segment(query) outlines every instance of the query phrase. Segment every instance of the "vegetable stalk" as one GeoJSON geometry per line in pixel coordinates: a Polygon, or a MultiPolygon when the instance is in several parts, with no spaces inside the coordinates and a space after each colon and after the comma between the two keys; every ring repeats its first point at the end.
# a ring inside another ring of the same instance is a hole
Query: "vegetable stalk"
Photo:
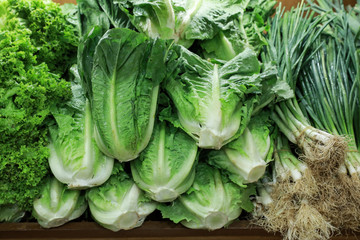
{"type": "MultiPolygon", "coordinates": [[[[326,20],[319,28],[319,23],[323,20],[321,16],[314,16],[314,12],[306,10],[302,2],[296,9],[284,13],[280,6],[272,22],[271,28],[268,35],[268,43],[262,56],[265,62],[274,61],[277,63],[278,71],[278,77],[285,79],[295,93],[298,77],[301,72],[305,62],[312,54],[312,44],[319,36],[324,29],[331,20],[326,20]]],[[[346,143],[342,138],[313,127],[307,118],[307,116],[299,106],[296,98],[292,98],[276,105],[272,117],[279,128],[287,137],[292,142],[297,144],[303,152],[311,167],[323,173],[331,173],[340,166],[344,159],[346,147],[346,143]]]]}

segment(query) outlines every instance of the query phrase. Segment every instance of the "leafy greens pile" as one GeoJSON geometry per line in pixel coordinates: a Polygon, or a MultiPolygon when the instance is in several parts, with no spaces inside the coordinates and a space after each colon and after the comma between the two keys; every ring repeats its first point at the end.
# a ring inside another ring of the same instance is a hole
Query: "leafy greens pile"
{"type": "Polygon", "coordinates": [[[360,29],[359,6],[345,8],[340,0],[303,3],[286,13],[280,5],[272,17],[275,0],[78,0],[76,5],[69,4],[61,7],[48,1],[34,0],[0,0],[0,221],[20,221],[26,211],[33,209],[32,214],[44,228],[56,227],[81,216],[85,212],[101,225],[113,231],[126,230],[141,226],[148,215],[157,210],[166,218],[190,228],[214,230],[227,226],[240,217],[243,211],[251,212],[254,222],[267,230],[281,232],[286,239],[328,239],[341,228],[356,230],[359,226],[360,182],[359,129],[360,111],[358,98],[360,89],[359,38],[360,29]]]}
{"type": "Polygon", "coordinates": [[[0,205],[6,205],[17,204],[20,209],[27,210],[31,209],[33,200],[39,193],[40,184],[49,171],[48,159],[49,152],[46,146],[48,142],[48,135],[47,123],[49,119],[51,107],[63,101],[71,98],[70,84],[60,77],[67,75],[67,67],[77,60],[73,56],[76,51],[78,39],[76,35],[76,28],[68,23],[59,6],[54,3],[37,0],[32,1],[22,0],[0,0],[0,7],[0,152],[0,205]]]}
{"type": "MultiPolygon", "coordinates": [[[[218,149],[242,135],[252,117],[271,102],[262,97],[267,91],[273,99],[279,100],[288,97],[286,91],[288,87],[285,82],[277,78],[275,66],[270,62],[262,63],[258,60],[259,51],[265,43],[263,31],[267,29],[266,19],[271,13],[275,2],[269,1],[264,5],[257,1],[199,1],[194,3],[189,1],[78,1],[79,21],[81,36],[78,52],[78,69],[90,106],[94,122],[95,139],[101,151],[108,156],[123,162],[131,161],[131,170],[134,180],[146,197],[162,203],[158,208],[171,219],[189,219],[191,213],[176,211],[180,215],[175,218],[167,214],[168,204],[176,199],[186,199],[188,194],[204,191],[203,195],[209,197],[208,204],[223,206],[215,209],[209,208],[208,224],[188,224],[182,221],[184,225],[196,228],[218,229],[228,224],[240,215],[242,208],[250,212],[249,196],[255,192],[253,186],[247,186],[243,180],[236,182],[240,185],[233,184],[226,174],[220,177],[220,171],[205,164],[207,153],[199,158],[198,147],[203,148],[218,149]],[[221,45],[229,50],[232,55],[218,56],[216,51],[211,50],[212,41],[217,35],[222,36],[221,45]],[[224,183],[224,196],[215,196],[219,188],[206,187],[208,181],[213,181],[217,184],[224,183]],[[205,174],[197,164],[203,164],[205,169],[216,172],[204,178],[198,176],[205,174]],[[236,36],[242,37],[241,47],[237,42],[223,39],[236,36]],[[230,206],[233,201],[237,206],[230,206]],[[232,207],[237,214],[232,213],[232,207]]],[[[122,215],[111,224],[97,210],[98,206],[92,209],[92,217],[102,225],[112,230],[127,229],[136,226],[124,220],[122,215]]],[[[192,219],[202,218],[204,213],[196,213],[197,205],[204,205],[202,198],[191,197],[190,211],[194,211],[192,219]]],[[[268,143],[262,155],[266,157],[270,147],[269,135],[257,137],[268,143]]],[[[264,173],[266,163],[263,159],[261,165],[257,178],[264,173]]],[[[113,208],[120,213],[126,210],[120,203],[113,208]]],[[[245,171],[256,171],[257,163],[250,165],[245,171]]],[[[263,133],[254,131],[254,138],[263,133]]],[[[120,195],[123,190],[119,189],[115,191],[120,195]]],[[[260,147],[253,143],[254,150],[260,147]]],[[[233,179],[242,178],[234,175],[233,179]]]]}
{"type": "Polygon", "coordinates": [[[296,97],[277,104],[271,116],[284,136],[277,139],[275,143],[274,160],[270,174],[262,179],[257,198],[256,222],[270,231],[279,231],[288,239],[328,239],[340,229],[356,230],[359,226],[359,213],[358,209],[359,199],[358,121],[359,105],[359,50],[357,46],[359,29],[356,25],[356,7],[346,10],[341,1],[309,1],[310,10],[303,5],[284,13],[279,10],[272,22],[268,37],[269,45],[264,49],[263,57],[277,59],[279,73],[284,77],[295,92],[296,97]],[[297,145],[298,149],[290,148],[289,141],[297,145]],[[301,149],[300,157],[294,152],[301,149]]]}

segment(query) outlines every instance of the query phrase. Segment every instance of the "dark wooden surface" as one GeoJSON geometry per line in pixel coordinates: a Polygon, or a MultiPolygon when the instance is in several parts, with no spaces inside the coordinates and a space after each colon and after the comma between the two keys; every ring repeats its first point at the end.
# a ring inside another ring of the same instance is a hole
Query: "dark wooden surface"
{"type": "Polygon", "coordinates": [[[269,234],[266,231],[255,226],[250,226],[248,221],[239,221],[232,224],[227,228],[214,231],[200,230],[193,230],[182,227],[180,224],[174,224],[169,221],[146,221],[141,227],[130,230],[115,232],[105,229],[93,222],[75,222],[69,223],[57,228],[47,229],[43,229],[36,223],[8,223],[0,224],[0,239],[72,239],[142,239],[146,238],[147,240],[158,239],[204,239],[208,240],[221,239],[241,239],[252,240],[259,239],[276,240],[281,239],[280,235],[269,234]]]}
{"type": "MultiPolygon", "coordinates": [[[[50,240],[73,239],[92,239],[90,240],[103,239],[109,240],[116,239],[125,239],[138,240],[143,239],[147,240],[164,239],[172,239],[183,240],[181,239],[209,240],[282,240],[281,236],[278,234],[269,233],[262,229],[254,225],[250,225],[248,221],[243,220],[235,222],[225,229],[221,229],[213,231],[201,230],[195,230],[184,228],[180,224],[176,225],[169,221],[146,221],[141,227],[130,230],[115,232],[105,229],[93,222],[74,222],[68,223],[58,228],[46,229],[41,228],[37,223],[6,223],[0,224],[0,239],[12,239],[16,240],[25,239],[45,239],[50,240]]],[[[360,239],[360,234],[349,233],[348,235],[335,236],[331,240],[351,240],[360,239]]]]}

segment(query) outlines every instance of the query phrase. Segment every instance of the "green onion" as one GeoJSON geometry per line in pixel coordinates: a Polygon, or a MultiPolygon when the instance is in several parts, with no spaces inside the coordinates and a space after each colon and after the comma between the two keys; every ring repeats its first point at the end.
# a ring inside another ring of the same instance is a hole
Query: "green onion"
{"type": "Polygon", "coordinates": [[[263,179],[258,184],[258,196],[256,197],[255,210],[253,214],[254,222],[269,231],[276,231],[281,232],[285,239],[328,239],[337,229],[330,222],[326,216],[317,209],[317,201],[315,200],[320,190],[306,163],[297,158],[290,149],[289,143],[286,137],[279,135],[276,142],[276,148],[274,152],[273,174],[274,178],[270,181],[268,177],[263,179]]]}
{"type": "MultiPolygon", "coordinates": [[[[314,12],[307,10],[302,2],[296,9],[293,9],[289,12],[285,12],[279,7],[275,16],[271,24],[271,28],[268,35],[268,43],[262,56],[264,62],[272,61],[277,63],[279,78],[286,79],[290,87],[295,91],[298,78],[306,61],[317,51],[312,49],[313,43],[332,20],[332,18],[325,20],[325,16],[314,16],[314,12]],[[324,21],[323,25],[319,24],[324,21]]],[[[288,100],[281,102],[275,106],[272,117],[279,128],[287,137],[290,141],[298,145],[314,168],[320,169],[321,171],[330,173],[336,170],[344,160],[346,146],[345,142],[341,137],[334,135],[313,127],[309,121],[307,116],[299,106],[296,97],[288,100]]]]}
{"type": "Polygon", "coordinates": [[[332,167],[327,173],[321,172],[314,174],[318,182],[318,186],[324,190],[319,195],[319,204],[317,209],[325,215],[336,227],[355,230],[359,227],[357,222],[360,217],[360,211],[358,207],[360,203],[360,155],[358,151],[359,143],[358,135],[359,105],[359,69],[360,65],[356,45],[356,37],[353,33],[349,16],[340,0],[328,1],[321,0],[318,5],[311,3],[312,8],[324,17],[324,21],[331,20],[331,23],[320,23],[327,26],[320,37],[314,41],[312,47],[314,53],[305,64],[298,80],[296,94],[299,100],[299,105],[306,113],[313,126],[331,134],[344,136],[347,140],[346,145],[347,152],[343,162],[337,161],[337,165],[332,167]]]}

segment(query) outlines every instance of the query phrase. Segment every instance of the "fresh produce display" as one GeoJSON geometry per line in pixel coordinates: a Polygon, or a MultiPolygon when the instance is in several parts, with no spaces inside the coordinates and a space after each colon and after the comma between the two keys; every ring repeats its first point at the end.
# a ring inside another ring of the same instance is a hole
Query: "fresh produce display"
{"type": "Polygon", "coordinates": [[[291,149],[288,141],[285,136],[279,135],[276,140],[274,152],[274,163],[271,171],[258,182],[258,195],[256,198],[256,205],[253,216],[257,224],[270,231],[281,232],[285,239],[329,239],[336,229],[332,224],[327,217],[322,214],[314,203],[320,204],[321,202],[316,200],[317,195],[321,192],[311,171],[307,164],[303,161],[297,158],[291,149]]]}
{"type": "Polygon", "coordinates": [[[222,175],[219,170],[210,166],[202,162],[196,166],[194,183],[190,189],[171,204],[162,204],[157,208],[161,211],[163,218],[168,218],[177,223],[179,222],[186,227],[194,229],[204,229],[213,230],[221,228],[228,225],[233,221],[239,217],[243,209],[249,212],[253,209],[253,205],[249,198],[249,196],[255,193],[255,188],[251,186],[251,187],[241,189],[235,184],[229,180],[226,176],[222,175]]]}
{"type": "Polygon", "coordinates": [[[261,64],[258,60],[257,55],[253,50],[247,48],[229,61],[225,62],[212,62],[202,58],[183,47],[179,47],[177,52],[178,56],[176,70],[163,84],[166,91],[170,97],[177,111],[177,118],[171,115],[163,117],[172,122],[176,126],[183,128],[189,135],[195,139],[199,147],[218,150],[224,145],[239,137],[242,133],[250,120],[254,106],[260,97],[263,89],[264,82],[270,82],[277,83],[275,73],[269,69],[265,69],[261,72],[261,64]]]}
{"type": "Polygon", "coordinates": [[[146,197],[144,193],[135,183],[123,170],[121,163],[115,163],[113,174],[106,183],[100,186],[87,190],[86,197],[88,201],[91,214],[94,220],[104,227],[113,231],[126,230],[141,226],[147,216],[153,212],[157,208],[157,203],[146,197]]]}
{"type": "Polygon", "coordinates": [[[278,140],[277,147],[278,151],[274,155],[275,161],[272,178],[264,180],[264,187],[259,191],[258,210],[255,215],[257,223],[272,231],[280,231],[288,239],[326,239],[344,229],[357,230],[359,226],[359,181],[358,168],[359,164],[357,148],[359,103],[359,51],[356,47],[356,36],[350,26],[349,14],[341,3],[333,0],[332,4],[326,1],[320,1],[316,4],[310,2],[312,13],[301,7],[290,13],[284,13],[282,18],[275,16],[270,29],[268,49],[263,52],[265,56],[278,56],[283,52],[300,54],[294,59],[290,56],[278,59],[278,68],[287,78],[297,97],[277,104],[272,115],[273,119],[289,141],[297,144],[302,151],[300,160],[296,160],[283,140],[278,140]],[[305,56],[298,68],[292,62],[299,64],[299,56],[305,56]],[[317,16],[309,15],[318,12],[317,16]],[[307,18],[299,18],[305,14],[307,18]],[[282,36],[276,33],[282,31],[282,36]]]}
{"type": "Polygon", "coordinates": [[[70,221],[79,217],[84,213],[87,208],[87,203],[85,200],[85,193],[78,190],[73,190],[67,189],[66,185],[63,184],[53,177],[47,179],[46,183],[43,186],[41,197],[34,200],[33,207],[33,212],[32,214],[37,220],[40,225],[45,228],[50,228],[60,226],[70,221]]]}
{"type": "Polygon", "coordinates": [[[198,0],[194,1],[187,0],[181,1],[172,1],[168,0],[158,1],[141,1],[128,0],[124,1],[113,1],[126,15],[134,27],[140,32],[144,33],[151,38],[172,39],[177,43],[189,48],[196,39],[204,40],[213,38],[219,31],[229,29],[231,25],[231,21],[237,17],[246,7],[241,5],[241,1],[228,1],[230,0],[218,1],[208,0],[202,1],[198,0]]]}
{"type": "Polygon", "coordinates": [[[226,172],[232,181],[240,186],[244,183],[250,183],[258,181],[264,174],[268,162],[272,157],[272,142],[270,136],[270,124],[266,124],[269,122],[269,114],[264,111],[264,114],[260,114],[252,118],[251,121],[240,137],[228,144],[218,151],[211,151],[208,156],[208,163],[226,172]]]}
{"type": "Polygon", "coordinates": [[[49,151],[47,147],[48,141],[48,129],[47,124],[50,117],[51,108],[62,102],[71,99],[71,92],[70,83],[65,81],[61,76],[66,76],[66,68],[61,68],[68,64],[72,65],[76,60],[77,38],[75,28],[66,21],[66,16],[62,14],[58,5],[49,1],[36,0],[32,1],[24,0],[0,0],[0,7],[0,206],[7,208],[14,204],[22,210],[31,210],[33,200],[39,193],[45,177],[50,172],[48,163],[49,151]]]}
{"type": "Polygon", "coordinates": [[[131,162],[131,173],[136,184],[149,195],[149,197],[158,202],[170,202],[174,200],[189,189],[193,183],[195,175],[195,167],[197,159],[198,148],[194,140],[179,128],[176,128],[164,122],[155,123],[154,132],[147,148],[140,154],[139,158],[131,162]]]}
{"type": "MultiPolygon", "coordinates": [[[[329,171],[325,172],[321,167],[317,169],[322,178],[326,177],[326,180],[316,180],[322,183],[321,187],[326,185],[327,193],[321,197],[330,199],[322,204],[319,211],[328,218],[335,227],[354,229],[358,228],[357,220],[360,216],[358,206],[360,193],[359,189],[360,157],[358,150],[359,142],[359,136],[356,132],[359,109],[359,90],[360,70],[359,51],[356,46],[358,36],[354,35],[350,22],[351,17],[345,10],[343,6],[339,5],[335,9],[325,16],[325,20],[333,18],[326,30],[314,44],[318,50],[306,65],[300,77],[297,92],[300,106],[305,109],[314,126],[335,135],[340,135],[345,137],[347,141],[347,152],[345,158],[341,158],[339,162],[329,171]],[[314,101],[314,96],[319,96],[319,101],[314,101]],[[329,207],[333,209],[328,211],[329,207]]],[[[327,1],[319,1],[319,5],[312,4],[317,12],[328,12],[332,7],[327,1]]]]}
{"type": "Polygon", "coordinates": [[[159,85],[165,75],[165,61],[166,43],[161,40],[153,40],[148,38],[142,34],[126,29],[115,28],[107,31],[99,41],[95,49],[91,74],[91,82],[86,82],[86,84],[91,84],[91,98],[90,97],[93,118],[95,126],[95,137],[100,150],[110,157],[116,158],[120,161],[128,161],[137,158],[139,154],[147,145],[152,134],[159,90],[159,85]]]}
{"type": "Polygon", "coordinates": [[[44,228],[57,227],[75,219],[93,221],[114,232],[140,227],[149,215],[193,229],[215,230],[228,226],[239,219],[247,219],[271,232],[279,232],[288,240],[313,240],[328,239],[344,230],[357,231],[360,227],[360,157],[359,153],[360,135],[360,1],[354,6],[344,6],[342,0],[308,0],[287,11],[274,0],[208,0],[200,1],[178,0],[77,0],[77,4],[59,5],[48,0],[0,0],[0,222],[37,221],[44,228]]]}
{"type": "Polygon", "coordinates": [[[106,156],[101,152],[97,146],[94,135],[94,126],[90,109],[90,104],[86,97],[83,89],[80,83],[80,79],[76,65],[71,69],[75,77],[72,83],[72,91],[73,95],[72,99],[63,106],[60,106],[52,110],[52,114],[55,120],[54,124],[49,126],[50,138],[50,142],[48,146],[50,150],[49,163],[53,175],[61,182],[68,185],[69,189],[82,189],[97,186],[102,184],[110,177],[114,163],[114,159],[106,156]]]}
{"type": "Polygon", "coordinates": [[[18,207],[20,206],[13,204],[9,204],[11,205],[1,205],[0,210],[0,222],[18,222],[24,217],[25,213],[26,212],[18,207]]]}

